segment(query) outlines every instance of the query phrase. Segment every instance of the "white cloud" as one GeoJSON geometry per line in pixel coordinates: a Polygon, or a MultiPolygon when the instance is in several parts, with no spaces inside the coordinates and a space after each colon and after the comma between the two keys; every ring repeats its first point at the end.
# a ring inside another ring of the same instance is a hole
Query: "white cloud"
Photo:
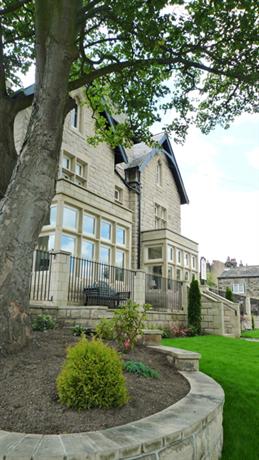
{"type": "MultiPolygon", "coordinates": [[[[227,256],[234,257],[239,261],[250,264],[259,264],[259,245],[257,244],[259,231],[259,214],[256,210],[259,203],[259,191],[233,191],[224,172],[224,164],[219,162],[220,147],[212,144],[209,138],[204,136],[193,129],[184,147],[176,146],[176,156],[191,203],[182,207],[182,235],[199,242],[200,256],[204,256],[209,260],[215,259],[225,261],[227,256]]],[[[259,169],[259,152],[254,150],[249,154],[257,163],[259,169]]]]}

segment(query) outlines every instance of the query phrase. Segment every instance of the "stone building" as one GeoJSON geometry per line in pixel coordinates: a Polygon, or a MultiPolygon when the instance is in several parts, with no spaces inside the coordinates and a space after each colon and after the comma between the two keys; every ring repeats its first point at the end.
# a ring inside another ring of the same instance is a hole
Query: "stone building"
{"type": "Polygon", "coordinates": [[[219,290],[225,291],[227,287],[231,288],[232,292],[235,294],[242,295],[248,297],[252,297],[259,298],[259,266],[255,265],[251,266],[246,265],[246,266],[241,265],[241,266],[233,268],[225,269],[218,278],[218,284],[219,290]]]}
{"type": "MultiPolygon", "coordinates": [[[[198,244],[181,235],[181,205],[188,203],[188,199],[177,163],[168,136],[164,133],[154,137],[156,147],[149,147],[141,141],[128,150],[120,145],[114,149],[103,143],[94,147],[87,142],[87,137],[94,134],[94,121],[90,108],[83,101],[83,91],[72,92],[77,104],[65,119],[63,138],[55,196],[52,203],[48,220],[43,228],[39,238],[38,247],[43,250],[67,251],[77,257],[123,268],[139,269],[173,279],[189,281],[193,275],[198,276],[198,244]]],[[[18,114],[15,126],[17,151],[23,140],[30,113],[29,109],[18,114]]],[[[111,125],[114,119],[106,113],[107,120],[111,125]]],[[[27,94],[33,91],[33,86],[26,89],[27,94]]]]}

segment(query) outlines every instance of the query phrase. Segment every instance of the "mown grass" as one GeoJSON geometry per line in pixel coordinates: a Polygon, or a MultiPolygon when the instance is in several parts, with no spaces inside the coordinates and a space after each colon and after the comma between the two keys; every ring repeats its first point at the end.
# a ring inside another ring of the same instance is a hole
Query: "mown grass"
{"type": "Polygon", "coordinates": [[[213,336],[203,336],[198,337],[175,339],[165,339],[161,342],[165,345],[176,347],[199,352],[203,355],[200,364],[200,370],[215,379],[223,388],[225,392],[224,420],[223,424],[224,428],[224,443],[222,460],[259,460],[259,343],[229,338],[213,336]]]}
{"type": "Polygon", "coordinates": [[[259,340],[259,329],[254,329],[256,330],[251,330],[242,332],[242,337],[253,338],[258,338],[259,340]]]}

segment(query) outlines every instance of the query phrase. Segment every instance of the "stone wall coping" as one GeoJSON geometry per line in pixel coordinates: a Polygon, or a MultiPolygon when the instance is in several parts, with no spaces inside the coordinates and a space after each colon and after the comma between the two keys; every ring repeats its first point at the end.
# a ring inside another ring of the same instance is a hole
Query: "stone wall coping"
{"type": "Polygon", "coordinates": [[[201,354],[196,352],[188,351],[189,350],[180,349],[168,346],[164,346],[161,345],[157,346],[151,346],[149,347],[155,349],[159,352],[167,355],[171,355],[179,359],[198,360],[200,360],[201,356],[201,354]]]}
{"type": "MultiPolygon", "coordinates": [[[[224,393],[221,387],[211,378],[200,372],[187,373],[181,372],[190,384],[190,391],[186,396],[175,404],[160,412],[140,420],[123,425],[95,432],[52,435],[30,434],[0,431],[0,460],[7,460],[118,460],[124,458],[130,458],[143,457],[154,458],[154,454],[148,456],[149,453],[166,448],[193,438],[198,433],[208,424],[215,420],[222,411],[224,400],[224,393]]],[[[183,458],[189,460],[193,459],[193,455],[183,458]]]]}
{"type": "Polygon", "coordinates": [[[162,335],[163,331],[162,330],[157,328],[158,329],[150,329],[146,328],[148,329],[143,329],[144,336],[145,335],[154,335],[159,334],[157,335],[162,335]]]}

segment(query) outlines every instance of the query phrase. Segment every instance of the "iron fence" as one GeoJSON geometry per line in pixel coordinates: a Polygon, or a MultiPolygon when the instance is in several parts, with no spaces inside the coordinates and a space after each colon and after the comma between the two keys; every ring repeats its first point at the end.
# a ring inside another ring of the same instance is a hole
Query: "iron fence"
{"type": "Polygon", "coordinates": [[[158,275],[152,274],[146,274],[145,279],[145,301],[153,306],[154,309],[175,310],[182,310],[182,282],[162,277],[158,275]]]}
{"type": "Polygon", "coordinates": [[[70,259],[70,268],[68,292],[68,300],[73,303],[84,305],[96,305],[107,306],[112,308],[116,308],[125,303],[128,299],[132,299],[134,294],[134,278],[135,272],[131,270],[108,265],[71,256],[70,259]]]}
{"type": "Polygon", "coordinates": [[[30,299],[37,301],[51,301],[52,299],[50,295],[50,288],[52,268],[52,264],[54,255],[46,251],[39,250],[35,250],[33,257],[33,263],[31,279],[30,290],[30,299]]]}

